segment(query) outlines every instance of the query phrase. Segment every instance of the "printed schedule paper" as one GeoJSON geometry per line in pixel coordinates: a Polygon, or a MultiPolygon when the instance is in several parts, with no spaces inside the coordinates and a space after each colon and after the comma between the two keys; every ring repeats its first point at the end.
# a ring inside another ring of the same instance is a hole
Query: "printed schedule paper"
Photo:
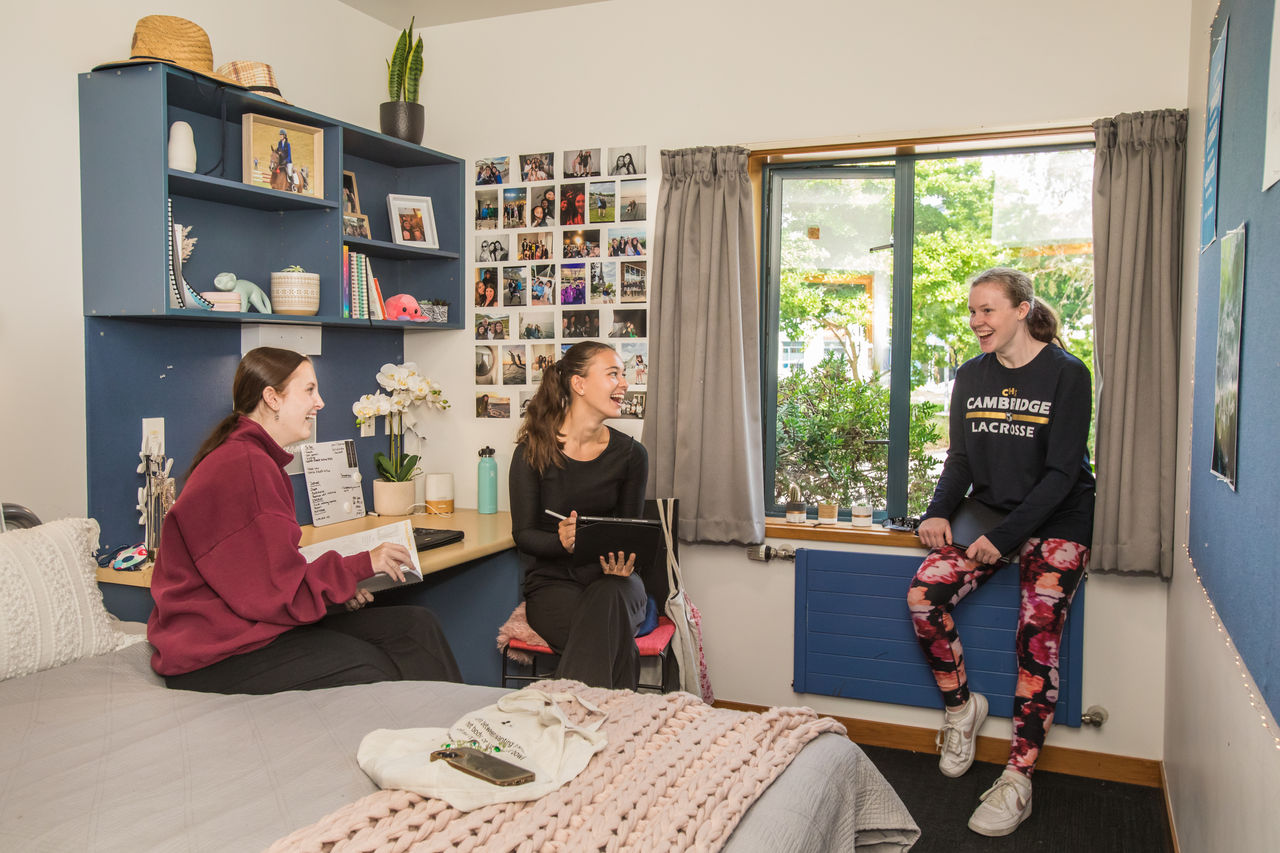
{"type": "Polygon", "coordinates": [[[347,440],[303,444],[299,449],[303,464],[313,525],[317,527],[365,516],[365,509],[360,477],[353,440],[347,440]]]}
{"type": "Polygon", "coordinates": [[[310,562],[328,551],[335,551],[344,557],[370,550],[384,543],[403,544],[411,555],[411,564],[402,567],[405,577],[403,585],[386,574],[375,574],[359,582],[359,588],[375,591],[391,587],[411,584],[422,581],[422,572],[414,539],[412,523],[407,519],[316,543],[299,548],[304,557],[310,562]]]}

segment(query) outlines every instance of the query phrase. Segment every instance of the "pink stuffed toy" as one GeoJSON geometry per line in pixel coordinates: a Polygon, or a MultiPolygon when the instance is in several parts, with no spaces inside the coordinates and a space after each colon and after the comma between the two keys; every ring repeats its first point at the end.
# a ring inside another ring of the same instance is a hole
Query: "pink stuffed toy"
{"type": "Polygon", "coordinates": [[[424,316],[418,301],[413,297],[407,294],[397,294],[385,300],[385,315],[387,320],[408,320],[416,322],[428,322],[428,318],[424,316]]]}

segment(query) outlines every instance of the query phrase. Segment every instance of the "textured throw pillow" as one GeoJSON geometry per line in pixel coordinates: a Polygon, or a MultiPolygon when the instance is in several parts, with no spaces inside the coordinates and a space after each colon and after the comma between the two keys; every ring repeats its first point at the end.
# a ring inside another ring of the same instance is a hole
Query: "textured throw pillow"
{"type": "Polygon", "coordinates": [[[0,675],[1,680],[52,668],[86,657],[105,653],[133,642],[114,630],[96,581],[97,565],[92,555],[98,546],[99,526],[93,519],[62,519],[28,529],[14,530],[0,534],[0,675]]]}

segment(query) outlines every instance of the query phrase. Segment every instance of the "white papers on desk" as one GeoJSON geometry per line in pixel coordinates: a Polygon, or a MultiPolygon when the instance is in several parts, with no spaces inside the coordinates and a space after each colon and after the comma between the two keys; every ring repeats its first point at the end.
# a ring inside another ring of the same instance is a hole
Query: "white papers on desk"
{"type": "Polygon", "coordinates": [[[314,543],[300,548],[301,553],[309,562],[329,551],[335,551],[344,557],[368,551],[384,543],[402,544],[411,556],[412,565],[404,567],[405,581],[402,585],[386,574],[375,574],[359,583],[360,588],[373,591],[420,582],[423,576],[414,540],[412,523],[407,519],[374,528],[314,543]]]}
{"type": "Polygon", "coordinates": [[[337,522],[363,517],[365,512],[361,482],[353,440],[303,444],[299,448],[305,474],[313,525],[317,527],[337,522]]]}

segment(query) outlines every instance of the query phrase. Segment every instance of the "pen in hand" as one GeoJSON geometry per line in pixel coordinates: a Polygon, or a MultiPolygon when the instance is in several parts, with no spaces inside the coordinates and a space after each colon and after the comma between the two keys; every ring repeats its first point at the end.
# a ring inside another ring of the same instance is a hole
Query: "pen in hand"
{"type": "Polygon", "coordinates": [[[565,520],[567,517],[548,508],[543,511],[549,515],[560,520],[565,520]]]}

